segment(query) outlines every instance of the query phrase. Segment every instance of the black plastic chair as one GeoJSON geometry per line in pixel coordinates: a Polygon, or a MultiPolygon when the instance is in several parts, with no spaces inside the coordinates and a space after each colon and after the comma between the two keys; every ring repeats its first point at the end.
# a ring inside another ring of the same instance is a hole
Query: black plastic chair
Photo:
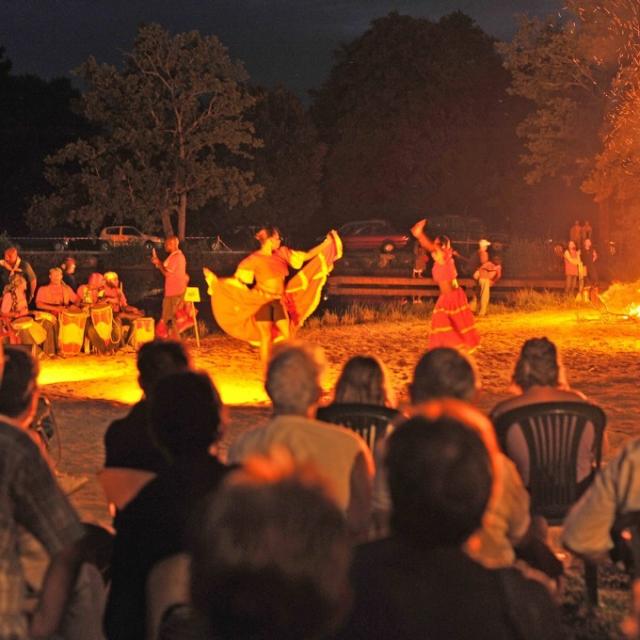
{"type": "MultiPolygon", "coordinates": [[[[494,420],[497,438],[508,457],[507,435],[512,426],[519,425],[526,441],[529,455],[529,478],[528,487],[531,497],[531,514],[542,516],[552,525],[561,525],[568,511],[578,499],[601,464],[602,443],[607,417],[601,408],[584,402],[551,402],[524,406],[506,412],[494,420]],[[594,469],[590,479],[579,483],[576,476],[580,440],[588,423],[593,424],[594,434],[593,459],[594,469]]],[[[585,562],[585,580],[588,598],[591,604],[597,605],[597,566],[585,562]]]]}
{"type": "Polygon", "coordinates": [[[386,436],[392,423],[402,415],[396,409],[375,405],[350,403],[346,404],[335,403],[317,410],[317,419],[346,427],[359,434],[365,441],[371,450],[375,448],[375,443],[386,436]]]}

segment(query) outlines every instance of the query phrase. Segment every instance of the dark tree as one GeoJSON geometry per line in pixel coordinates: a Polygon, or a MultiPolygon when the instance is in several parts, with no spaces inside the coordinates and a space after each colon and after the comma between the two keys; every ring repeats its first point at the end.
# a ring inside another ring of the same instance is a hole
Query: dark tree
{"type": "Polygon", "coordinates": [[[513,212],[519,199],[521,176],[516,164],[520,148],[514,125],[522,116],[523,102],[506,94],[510,79],[494,46],[494,40],[480,30],[468,16],[457,12],[436,22],[394,14],[375,20],[364,35],[339,49],[330,77],[316,94],[312,112],[323,139],[329,145],[323,194],[327,214],[336,222],[348,219],[378,217],[393,219],[405,226],[421,215],[455,213],[465,215],[479,215],[497,224],[507,211],[513,212]]]}
{"type": "Polygon", "coordinates": [[[4,55],[4,49],[0,48],[0,150],[0,226],[15,235],[27,232],[24,216],[25,209],[34,194],[47,192],[48,185],[43,176],[45,157],[89,130],[87,123],[78,113],[79,94],[66,79],[43,80],[37,77],[28,75],[15,76],[11,74],[11,63],[4,55]]]}
{"type": "Polygon", "coordinates": [[[47,178],[56,189],[52,196],[35,200],[30,211],[32,221],[68,216],[95,229],[107,220],[136,222],[145,228],[157,227],[160,221],[166,234],[174,233],[174,220],[178,236],[185,237],[188,210],[201,208],[218,198],[232,206],[251,203],[262,191],[253,181],[253,172],[242,168],[242,162],[261,144],[245,114],[255,103],[245,84],[247,77],[242,65],[230,59],[226,49],[215,36],[202,36],[196,31],[172,36],[159,25],[152,24],[140,28],[132,51],[125,54],[123,70],[99,64],[91,57],[78,71],[88,88],[84,98],[84,115],[100,129],[100,134],[68,145],[48,160],[47,178]]]}

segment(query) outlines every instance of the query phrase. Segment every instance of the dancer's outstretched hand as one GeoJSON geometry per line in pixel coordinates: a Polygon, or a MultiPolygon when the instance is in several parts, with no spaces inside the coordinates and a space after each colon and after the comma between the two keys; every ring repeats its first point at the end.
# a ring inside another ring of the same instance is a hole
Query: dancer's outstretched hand
{"type": "Polygon", "coordinates": [[[427,223],[426,218],[420,220],[414,224],[411,228],[411,234],[416,238],[422,234],[427,223]]]}

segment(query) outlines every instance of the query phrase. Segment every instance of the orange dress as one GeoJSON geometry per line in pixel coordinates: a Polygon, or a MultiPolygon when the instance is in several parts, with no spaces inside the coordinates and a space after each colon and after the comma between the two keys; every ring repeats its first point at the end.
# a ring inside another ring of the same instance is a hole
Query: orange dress
{"type": "Polygon", "coordinates": [[[270,256],[253,253],[240,263],[235,277],[219,279],[209,288],[213,314],[218,325],[229,335],[256,345],[260,344],[260,335],[254,316],[262,306],[274,300],[281,300],[287,313],[292,330],[298,329],[317,307],[320,301],[322,289],[334,264],[342,255],[342,242],[334,231],[323,243],[320,252],[303,266],[299,253],[284,247],[270,256]],[[269,279],[273,280],[274,276],[281,277],[282,291],[265,291],[260,287],[261,282],[269,279]],[[291,279],[285,282],[290,267],[302,267],[291,279]],[[252,288],[247,285],[252,282],[256,283],[252,288]]]}
{"type": "MultiPolygon", "coordinates": [[[[481,340],[475,325],[474,317],[463,289],[456,285],[450,291],[441,293],[436,302],[431,321],[431,329],[428,341],[428,349],[440,347],[462,348],[470,351],[476,348],[481,340]]],[[[443,249],[444,261],[440,263],[434,259],[432,274],[433,279],[438,283],[445,281],[454,282],[458,276],[451,249],[443,249]]]]}

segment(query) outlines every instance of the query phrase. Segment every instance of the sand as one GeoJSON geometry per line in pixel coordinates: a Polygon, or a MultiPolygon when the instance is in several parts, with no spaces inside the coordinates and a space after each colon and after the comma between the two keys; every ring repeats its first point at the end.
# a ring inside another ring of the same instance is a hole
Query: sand
{"type": "MultiPolygon", "coordinates": [[[[530,337],[547,336],[557,344],[562,355],[570,384],[603,408],[608,416],[608,431],[612,455],[630,438],[640,433],[640,398],[638,392],[638,367],[640,351],[640,323],[634,320],[589,309],[538,312],[511,312],[483,318],[478,321],[482,342],[474,357],[483,384],[477,402],[485,411],[509,395],[510,378],[521,343],[530,337]]],[[[40,384],[53,403],[62,441],[61,469],[68,473],[85,475],[90,481],[71,497],[84,519],[106,525],[110,521],[96,475],[103,463],[103,435],[110,421],[124,415],[141,394],[137,386],[134,353],[113,356],[81,356],[42,362],[40,384]]],[[[406,321],[326,326],[302,329],[297,337],[324,347],[329,367],[324,384],[328,396],[343,363],[354,354],[373,354],[381,358],[389,370],[392,385],[400,402],[406,401],[406,388],[416,362],[426,347],[429,318],[427,310],[423,319],[406,321]]],[[[225,335],[214,334],[204,338],[199,350],[193,341],[188,342],[196,366],[209,372],[220,389],[223,399],[231,407],[231,419],[221,446],[223,454],[230,441],[246,429],[265,422],[269,414],[269,405],[262,383],[262,370],[256,350],[225,335]]]]}

